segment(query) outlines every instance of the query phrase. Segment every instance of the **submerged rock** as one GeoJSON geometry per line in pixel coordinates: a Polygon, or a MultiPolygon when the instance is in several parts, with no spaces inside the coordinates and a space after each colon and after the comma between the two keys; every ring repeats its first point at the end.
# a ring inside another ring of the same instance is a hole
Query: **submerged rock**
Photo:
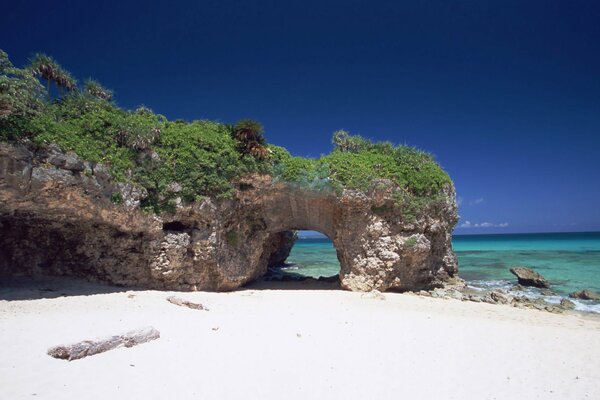
{"type": "MultiPolygon", "coordinates": [[[[178,202],[173,210],[156,215],[144,212],[139,208],[147,193],[134,185],[114,182],[104,165],[86,163],[73,154],[62,154],[57,147],[42,151],[0,143],[0,276],[45,274],[78,276],[117,284],[159,289],[184,290],[233,290],[264,275],[268,267],[287,258],[294,230],[306,229],[319,231],[328,236],[335,246],[340,264],[340,286],[353,291],[392,290],[400,291],[430,289],[450,280],[457,274],[457,261],[451,245],[451,233],[458,219],[454,188],[450,185],[445,186],[441,195],[416,214],[396,205],[391,181],[377,181],[366,191],[303,188],[287,182],[275,181],[268,175],[249,175],[235,183],[240,187],[228,200],[206,198],[193,203],[178,202]]],[[[177,191],[177,183],[170,188],[177,191]]]]}
{"type": "Polygon", "coordinates": [[[576,298],[584,300],[593,300],[600,301],[600,294],[591,290],[587,289],[583,289],[585,290],[580,290],[569,294],[569,297],[574,298],[576,298]]]}
{"type": "Polygon", "coordinates": [[[543,276],[529,268],[523,267],[510,268],[510,272],[516,276],[517,276],[519,284],[525,286],[531,286],[541,288],[549,288],[550,284],[543,276]]]}

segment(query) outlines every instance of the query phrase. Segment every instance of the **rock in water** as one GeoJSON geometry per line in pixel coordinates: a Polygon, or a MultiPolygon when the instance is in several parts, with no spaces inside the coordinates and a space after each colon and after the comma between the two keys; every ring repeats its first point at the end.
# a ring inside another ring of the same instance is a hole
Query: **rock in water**
{"type": "Polygon", "coordinates": [[[587,289],[583,289],[585,290],[581,290],[571,293],[568,297],[575,298],[576,298],[584,300],[593,300],[600,301],[600,294],[591,290],[587,289]]]}
{"type": "Polygon", "coordinates": [[[112,336],[101,340],[88,340],[69,345],[61,345],[53,347],[48,350],[47,354],[55,358],[71,361],[104,352],[121,347],[131,347],[160,338],[160,332],[152,327],[147,327],[142,329],[128,332],[124,334],[112,336]]]}
{"type": "Polygon", "coordinates": [[[523,267],[510,268],[510,272],[516,276],[517,276],[519,284],[525,286],[531,286],[541,288],[549,288],[550,284],[543,276],[529,268],[523,267]]]}
{"type": "Polygon", "coordinates": [[[576,305],[571,301],[565,298],[560,301],[560,307],[566,310],[570,310],[574,309],[576,305]]]}

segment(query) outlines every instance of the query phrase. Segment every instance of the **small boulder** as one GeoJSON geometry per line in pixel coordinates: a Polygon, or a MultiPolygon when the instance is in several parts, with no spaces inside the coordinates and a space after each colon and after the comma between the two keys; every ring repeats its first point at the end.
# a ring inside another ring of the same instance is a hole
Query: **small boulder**
{"type": "Polygon", "coordinates": [[[549,288],[550,284],[543,276],[529,268],[523,267],[510,268],[510,272],[516,276],[517,276],[519,284],[525,286],[532,286],[540,288],[549,288]]]}
{"type": "Polygon", "coordinates": [[[469,294],[471,295],[468,295],[468,300],[474,302],[478,302],[478,303],[482,301],[481,297],[473,294],[469,294]]]}
{"type": "Polygon", "coordinates": [[[575,307],[575,303],[565,298],[560,301],[560,307],[566,310],[573,310],[575,307]]]}
{"type": "Polygon", "coordinates": [[[379,300],[385,300],[386,298],[384,294],[377,290],[372,290],[372,291],[364,293],[361,296],[361,298],[379,300]]]}
{"type": "Polygon", "coordinates": [[[524,289],[523,285],[517,284],[510,288],[511,291],[523,291],[524,289]]]}
{"type": "Polygon", "coordinates": [[[500,292],[496,291],[491,291],[489,294],[496,304],[510,304],[512,301],[512,297],[500,292]]]}
{"type": "Polygon", "coordinates": [[[65,153],[61,151],[60,147],[55,144],[48,145],[47,154],[47,161],[58,168],[78,172],[85,170],[85,164],[76,154],[71,152],[65,153]]]}
{"type": "Polygon", "coordinates": [[[584,300],[593,300],[600,301],[600,294],[591,290],[587,289],[583,289],[585,290],[580,290],[569,294],[569,297],[574,298],[576,298],[584,300]]]}

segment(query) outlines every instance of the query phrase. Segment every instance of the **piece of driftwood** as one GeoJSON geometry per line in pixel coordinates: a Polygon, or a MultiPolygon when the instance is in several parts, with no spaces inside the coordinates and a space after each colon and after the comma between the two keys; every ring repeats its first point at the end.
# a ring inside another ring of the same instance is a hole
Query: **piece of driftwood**
{"type": "Polygon", "coordinates": [[[104,352],[121,347],[131,347],[160,338],[160,332],[152,327],[146,327],[141,329],[128,332],[124,334],[112,336],[108,338],[97,340],[88,340],[69,345],[61,345],[53,347],[48,350],[47,354],[55,358],[64,359],[70,361],[79,359],[104,352]]]}
{"type": "Polygon", "coordinates": [[[171,296],[166,299],[171,303],[180,306],[187,307],[191,309],[208,311],[208,308],[205,308],[202,304],[198,303],[194,303],[187,300],[182,299],[175,296],[171,296]]]}

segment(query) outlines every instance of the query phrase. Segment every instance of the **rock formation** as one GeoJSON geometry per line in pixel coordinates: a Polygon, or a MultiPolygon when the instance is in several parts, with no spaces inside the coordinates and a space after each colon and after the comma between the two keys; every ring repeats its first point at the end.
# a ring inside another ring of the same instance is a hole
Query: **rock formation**
{"type": "Polygon", "coordinates": [[[600,293],[598,293],[588,289],[583,289],[585,290],[580,290],[569,294],[569,297],[574,298],[576,298],[586,300],[591,300],[600,301],[600,293]]]}
{"type": "Polygon", "coordinates": [[[549,288],[550,284],[543,276],[529,268],[523,267],[517,267],[509,269],[513,275],[517,276],[519,284],[525,286],[531,286],[541,288],[549,288]]]}
{"type": "Polygon", "coordinates": [[[85,162],[73,154],[64,154],[56,147],[35,151],[22,146],[0,144],[0,276],[45,274],[78,276],[119,284],[161,289],[194,290],[233,290],[265,274],[268,265],[284,260],[291,247],[291,231],[304,229],[322,232],[334,242],[341,268],[339,277],[342,288],[359,291],[383,290],[418,290],[439,285],[457,273],[457,262],[451,246],[451,232],[458,219],[454,189],[448,185],[443,200],[432,203],[416,217],[395,206],[390,181],[375,181],[368,192],[305,189],[286,182],[278,182],[268,175],[250,175],[238,182],[238,189],[232,199],[219,201],[209,198],[190,204],[179,203],[175,211],[156,215],[143,212],[139,206],[146,193],[133,185],[114,182],[103,165],[85,162]]]}

